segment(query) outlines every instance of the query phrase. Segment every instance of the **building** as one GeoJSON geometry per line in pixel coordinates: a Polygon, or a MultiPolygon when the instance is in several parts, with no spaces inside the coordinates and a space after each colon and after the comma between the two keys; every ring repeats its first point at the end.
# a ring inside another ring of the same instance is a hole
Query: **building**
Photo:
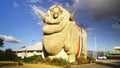
{"type": "Polygon", "coordinates": [[[118,47],[114,47],[115,50],[120,50],[120,46],[116,46],[118,47]]]}
{"type": "Polygon", "coordinates": [[[38,43],[33,44],[35,45],[23,47],[15,51],[18,57],[24,58],[25,57],[29,57],[35,55],[42,55],[42,57],[44,57],[42,47],[43,49],[42,42],[38,42],[38,43]]]}

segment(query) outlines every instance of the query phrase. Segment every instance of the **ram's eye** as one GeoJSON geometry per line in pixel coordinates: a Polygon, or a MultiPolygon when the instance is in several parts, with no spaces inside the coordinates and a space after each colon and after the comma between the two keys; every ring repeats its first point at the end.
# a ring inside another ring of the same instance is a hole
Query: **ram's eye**
{"type": "Polygon", "coordinates": [[[58,18],[58,14],[54,14],[53,17],[55,19],[57,19],[58,18]]]}

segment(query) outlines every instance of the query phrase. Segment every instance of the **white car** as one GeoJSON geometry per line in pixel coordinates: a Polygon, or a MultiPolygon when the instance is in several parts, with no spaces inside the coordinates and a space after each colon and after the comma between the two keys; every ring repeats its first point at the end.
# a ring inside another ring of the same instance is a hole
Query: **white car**
{"type": "Polygon", "coordinates": [[[98,59],[107,59],[107,57],[105,56],[99,56],[98,59]]]}

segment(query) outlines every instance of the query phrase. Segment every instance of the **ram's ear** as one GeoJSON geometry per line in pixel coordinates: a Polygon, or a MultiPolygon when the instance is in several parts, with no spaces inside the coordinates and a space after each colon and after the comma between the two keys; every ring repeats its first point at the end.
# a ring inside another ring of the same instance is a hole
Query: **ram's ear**
{"type": "Polygon", "coordinates": [[[70,21],[71,21],[75,20],[73,19],[74,15],[77,10],[74,10],[70,15],[70,21]]]}

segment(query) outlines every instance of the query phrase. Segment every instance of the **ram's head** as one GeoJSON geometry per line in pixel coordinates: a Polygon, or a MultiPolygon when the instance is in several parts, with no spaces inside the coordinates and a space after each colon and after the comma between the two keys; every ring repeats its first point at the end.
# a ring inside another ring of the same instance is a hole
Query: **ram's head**
{"type": "Polygon", "coordinates": [[[44,34],[49,34],[56,33],[62,31],[63,28],[64,30],[64,27],[70,22],[68,21],[73,21],[73,17],[74,11],[72,14],[70,13],[64,8],[58,5],[52,5],[54,6],[50,7],[46,14],[43,16],[44,15],[40,15],[42,18],[45,24],[45,27],[44,25],[43,30],[44,34]]]}

